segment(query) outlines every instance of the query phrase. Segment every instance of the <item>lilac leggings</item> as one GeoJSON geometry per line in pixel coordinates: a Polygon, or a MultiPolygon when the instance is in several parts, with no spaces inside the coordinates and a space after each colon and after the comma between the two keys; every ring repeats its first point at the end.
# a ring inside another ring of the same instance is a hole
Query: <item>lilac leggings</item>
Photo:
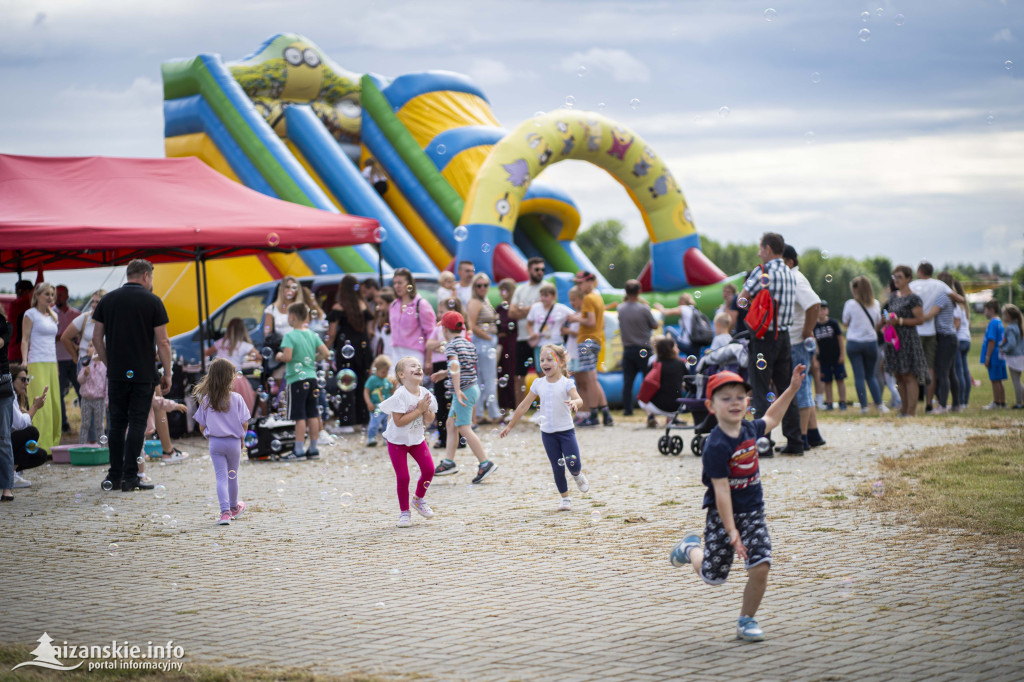
{"type": "Polygon", "coordinates": [[[241,439],[233,437],[209,437],[210,454],[216,476],[218,498],[221,512],[225,512],[237,506],[238,498],[238,470],[240,462],[241,448],[241,439]]]}
{"type": "Polygon", "coordinates": [[[409,489],[410,477],[407,457],[411,454],[420,469],[420,476],[416,488],[416,497],[420,498],[424,497],[428,486],[434,475],[434,463],[429,449],[425,440],[414,446],[395,444],[388,442],[388,452],[396,474],[397,482],[397,492],[401,511],[409,511],[409,489]]]}

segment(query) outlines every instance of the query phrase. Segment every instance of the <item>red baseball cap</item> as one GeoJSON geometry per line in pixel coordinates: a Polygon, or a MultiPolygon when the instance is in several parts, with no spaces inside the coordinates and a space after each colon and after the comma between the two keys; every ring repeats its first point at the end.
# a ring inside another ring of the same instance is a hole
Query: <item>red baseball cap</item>
{"type": "Polygon", "coordinates": [[[596,275],[588,271],[581,271],[576,274],[575,278],[575,282],[578,283],[591,280],[596,280],[596,275]]]}
{"type": "Polygon", "coordinates": [[[714,392],[723,386],[733,384],[739,384],[743,386],[746,391],[750,391],[751,387],[742,377],[735,373],[730,371],[722,371],[710,377],[707,382],[705,395],[709,398],[713,397],[714,392]]]}
{"type": "Polygon", "coordinates": [[[442,315],[441,320],[442,325],[447,329],[451,331],[463,331],[465,327],[463,316],[459,313],[454,311],[448,311],[442,315]]]}

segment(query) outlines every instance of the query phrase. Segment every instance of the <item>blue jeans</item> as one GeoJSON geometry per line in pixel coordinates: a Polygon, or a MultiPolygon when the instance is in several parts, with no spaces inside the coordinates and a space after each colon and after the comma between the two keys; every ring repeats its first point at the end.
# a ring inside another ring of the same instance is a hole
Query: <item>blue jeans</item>
{"type": "Polygon", "coordinates": [[[367,431],[367,441],[375,441],[379,433],[383,432],[387,426],[388,420],[388,414],[375,409],[370,415],[367,431]]]}
{"type": "Polygon", "coordinates": [[[0,489],[12,489],[15,466],[11,437],[13,415],[14,395],[0,398],[0,489]]]}
{"type": "Polygon", "coordinates": [[[497,357],[495,352],[497,341],[493,334],[491,339],[487,340],[474,336],[473,343],[477,353],[477,372],[481,398],[476,407],[476,415],[482,418],[486,415],[493,420],[499,419],[500,415],[497,398],[497,357]]]}
{"type": "Polygon", "coordinates": [[[865,383],[871,394],[873,405],[880,405],[882,401],[882,393],[875,374],[875,369],[878,358],[878,346],[875,340],[863,342],[859,341],[847,341],[846,348],[847,356],[853,369],[856,391],[861,407],[868,407],[865,383]]]}
{"type": "Polygon", "coordinates": [[[972,386],[968,362],[968,355],[971,345],[970,340],[959,340],[958,351],[954,359],[954,369],[958,380],[960,392],[960,396],[959,404],[967,407],[972,386]]]}
{"type": "Polygon", "coordinates": [[[800,387],[793,401],[796,405],[798,409],[806,409],[814,406],[813,381],[809,368],[811,367],[812,354],[802,344],[791,345],[790,349],[793,368],[801,363],[809,369],[805,374],[800,387]]]}

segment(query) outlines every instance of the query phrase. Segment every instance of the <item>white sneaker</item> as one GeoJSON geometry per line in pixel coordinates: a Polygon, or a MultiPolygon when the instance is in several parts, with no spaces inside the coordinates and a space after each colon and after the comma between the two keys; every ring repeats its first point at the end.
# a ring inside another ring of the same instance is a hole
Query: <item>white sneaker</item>
{"type": "Polygon", "coordinates": [[[411,502],[411,507],[422,516],[429,519],[433,517],[434,513],[424,499],[413,496],[411,502]]]}
{"type": "Polygon", "coordinates": [[[589,484],[588,480],[582,472],[578,475],[574,475],[573,478],[577,485],[580,492],[585,493],[589,490],[589,484]]]}
{"type": "Polygon", "coordinates": [[[987,410],[1001,409],[1003,407],[994,402],[993,402],[983,407],[982,409],[987,410]]]}
{"type": "Polygon", "coordinates": [[[147,483],[152,482],[152,479],[144,472],[139,472],[138,475],[140,481],[147,482],[147,483]]]}
{"type": "Polygon", "coordinates": [[[865,415],[866,413],[867,415],[869,411],[867,407],[861,407],[860,410],[860,414],[865,415]]]}
{"type": "Polygon", "coordinates": [[[177,452],[175,452],[169,456],[165,455],[161,455],[160,461],[165,464],[178,464],[182,462],[187,456],[186,454],[177,452]]]}
{"type": "Polygon", "coordinates": [[[890,410],[885,404],[881,403],[880,404],[876,406],[877,410],[879,414],[885,414],[890,412],[890,410]]]}
{"type": "Polygon", "coordinates": [[[936,405],[932,408],[931,415],[938,415],[946,413],[948,410],[940,405],[936,405]]]}
{"type": "Polygon", "coordinates": [[[355,432],[354,427],[350,426],[342,426],[338,428],[338,434],[351,434],[355,432]]]}
{"type": "Polygon", "coordinates": [[[14,482],[12,488],[27,488],[31,486],[31,482],[22,477],[18,472],[14,472],[14,482]]]}
{"type": "Polygon", "coordinates": [[[410,511],[404,511],[400,513],[398,521],[396,525],[400,528],[407,528],[412,526],[411,515],[410,511]]]}
{"type": "Polygon", "coordinates": [[[570,498],[561,498],[560,503],[559,501],[558,511],[571,511],[572,507],[570,498]]]}

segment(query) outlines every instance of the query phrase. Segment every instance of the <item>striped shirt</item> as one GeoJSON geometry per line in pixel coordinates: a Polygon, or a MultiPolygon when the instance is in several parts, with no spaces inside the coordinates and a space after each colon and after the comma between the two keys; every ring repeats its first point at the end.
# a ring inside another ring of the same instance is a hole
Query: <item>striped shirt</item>
{"type": "MultiPolygon", "coordinates": [[[[762,272],[766,274],[768,278],[767,287],[777,306],[777,322],[779,331],[788,331],[793,322],[794,316],[794,305],[797,284],[796,278],[781,258],[776,258],[754,269],[744,284],[743,289],[753,297],[765,286],[761,284],[762,272]]],[[[773,322],[769,329],[775,329],[773,322]]]]}
{"type": "MultiPolygon", "coordinates": [[[[460,335],[446,343],[445,352],[450,364],[452,357],[457,358],[460,368],[460,389],[464,390],[469,387],[478,383],[476,370],[477,362],[477,353],[473,344],[460,335]]],[[[452,384],[450,374],[445,383],[446,392],[450,394],[452,390],[452,384]]]]}
{"type": "Polygon", "coordinates": [[[945,294],[941,294],[935,301],[935,307],[939,307],[941,311],[934,317],[936,334],[949,335],[957,334],[954,323],[953,301],[945,294]]]}

